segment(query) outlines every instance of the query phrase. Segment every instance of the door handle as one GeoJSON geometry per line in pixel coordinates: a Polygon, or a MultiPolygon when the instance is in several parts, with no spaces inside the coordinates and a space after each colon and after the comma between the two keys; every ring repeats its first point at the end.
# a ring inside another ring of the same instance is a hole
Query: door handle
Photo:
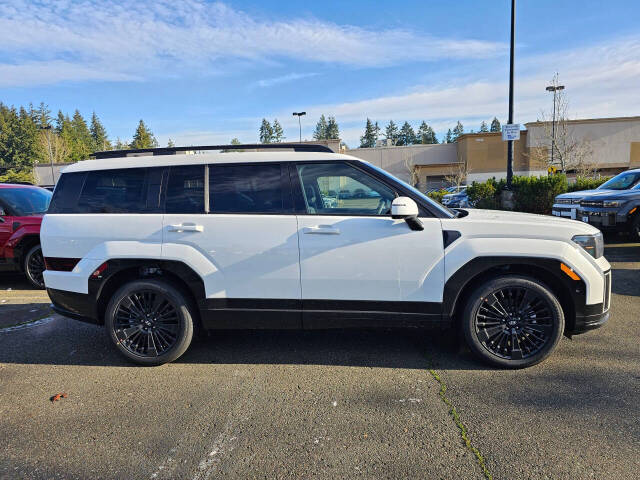
{"type": "Polygon", "coordinates": [[[203,226],[201,225],[189,224],[184,224],[182,225],[169,225],[168,231],[173,232],[202,232],[203,230],[203,226]]]}
{"type": "Polygon", "coordinates": [[[320,225],[321,226],[304,227],[303,232],[305,234],[314,234],[335,235],[340,235],[340,230],[336,228],[330,226],[326,226],[320,225]]]}

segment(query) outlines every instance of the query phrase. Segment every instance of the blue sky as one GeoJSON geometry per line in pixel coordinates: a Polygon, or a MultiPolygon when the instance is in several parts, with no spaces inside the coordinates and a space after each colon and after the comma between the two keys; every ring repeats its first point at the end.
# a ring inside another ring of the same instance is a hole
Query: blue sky
{"type": "MultiPolygon", "coordinates": [[[[170,137],[179,145],[225,143],[235,136],[244,142],[255,142],[261,117],[280,120],[290,141],[298,138],[297,121],[290,112],[305,110],[303,137],[310,138],[319,114],[335,115],[348,146],[357,146],[367,116],[381,123],[410,121],[415,127],[424,119],[441,135],[460,118],[467,130],[478,129],[481,120],[506,119],[509,27],[509,1],[400,1],[379,3],[357,0],[348,2],[250,1],[209,2],[202,0],[73,1],[59,0],[0,0],[0,102],[16,105],[45,102],[53,109],[71,113],[77,107],[87,118],[95,109],[112,138],[130,139],[138,120],[143,117],[163,145],[170,137]]],[[[574,118],[640,115],[640,1],[575,1],[519,0],[517,15],[516,122],[535,121],[552,103],[544,87],[557,71],[569,101],[569,115],[574,118]]]]}

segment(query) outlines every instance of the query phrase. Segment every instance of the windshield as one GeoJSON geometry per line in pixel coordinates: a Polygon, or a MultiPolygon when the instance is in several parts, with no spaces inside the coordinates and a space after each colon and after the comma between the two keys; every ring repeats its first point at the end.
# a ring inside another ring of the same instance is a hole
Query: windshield
{"type": "Polygon", "coordinates": [[[384,170],[374,165],[370,164],[368,165],[373,168],[377,171],[381,173],[392,180],[401,184],[408,189],[413,193],[439,210],[449,217],[453,218],[457,217],[457,213],[441,205],[440,203],[436,202],[418,190],[414,187],[410,185],[396,177],[390,174],[384,170]]]}
{"type": "Polygon", "coordinates": [[[630,172],[623,172],[604,183],[596,189],[609,190],[625,190],[633,188],[640,187],[640,171],[634,171],[630,172]]]}
{"type": "Polygon", "coordinates": [[[50,191],[39,188],[4,188],[0,190],[0,199],[8,207],[15,212],[15,216],[26,216],[44,213],[47,211],[52,195],[50,191]]]}

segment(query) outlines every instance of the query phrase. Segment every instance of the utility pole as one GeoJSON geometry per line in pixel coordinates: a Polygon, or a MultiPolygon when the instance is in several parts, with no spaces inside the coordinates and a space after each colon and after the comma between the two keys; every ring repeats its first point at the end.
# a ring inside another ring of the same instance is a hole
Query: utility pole
{"type": "MultiPolygon", "coordinates": [[[[515,18],[516,0],[511,0],[511,29],[510,52],[510,65],[509,88],[509,103],[508,124],[513,124],[513,111],[514,85],[514,61],[515,39],[515,18]]],[[[506,188],[511,191],[513,172],[513,140],[508,140],[507,159],[507,183],[506,188]]]]}
{"type": "Polygon", "coordinates": [[[300,143],[302,141],[301,136],[301,117],[307,114],[304,111],[302,112],[293,112],[293,116],[297,116],[299,120],[299,139],[300,143]]]}
{"type": "Polygon", "coordinates": [[[552,85],[546,87],[546,91],[553,91],[553,105],[552,128],[552,134],[551,157],[551,165],[554,165],[554,157],[556,134],[555,135],[556,116],[556,106],[557,100],[556,102],[557,91],[562,91],[565,87],[562,85],[552,85]]]}

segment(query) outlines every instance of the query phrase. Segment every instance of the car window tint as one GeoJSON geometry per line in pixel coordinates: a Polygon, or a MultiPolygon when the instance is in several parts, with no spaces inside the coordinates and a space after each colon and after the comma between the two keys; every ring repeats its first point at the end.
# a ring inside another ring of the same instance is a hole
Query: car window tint
{"type": "Polygon", "coordinates": [[[49,206],[48,213],[73,213],[77,210],[78,204],[78,199],[87,174],[86,172],[77,172],[73,173],[63,173],[56,184],[51,202],[49,206]]]}
{"type": "Polygon", "coordinates": [[[209,180],[210,184],[210,213],[278,213],[283,211],[283,194],[281,178],[281,165],[276,163],[257,165],[214,165],[210,166],[209,180]]]}
{"type": "Polygon", "coordinates": [[[200,165],[190,165],[188,166],[177,166],[171,167],[167,187],[165,210],[168,213],[204,213],[204,166],[200,165]]]}
{"type": "Polygon", "coordinates": [[[390,213],[391,203],[396,196],[394,191],[382,182],[364,172],[345,163],[334,162],[330,163],[313,163],[298,165],[297,170],[308,214],[362,215],[386,215],[390,213]]]}
{"type": "Polygon", "coordinates": [[[148,211],[147,205],[146,184],[148,169],[144,168],[101,170],[88,172],[78,202],[75,212],[80,213],[144,213],[148,211]]]}

